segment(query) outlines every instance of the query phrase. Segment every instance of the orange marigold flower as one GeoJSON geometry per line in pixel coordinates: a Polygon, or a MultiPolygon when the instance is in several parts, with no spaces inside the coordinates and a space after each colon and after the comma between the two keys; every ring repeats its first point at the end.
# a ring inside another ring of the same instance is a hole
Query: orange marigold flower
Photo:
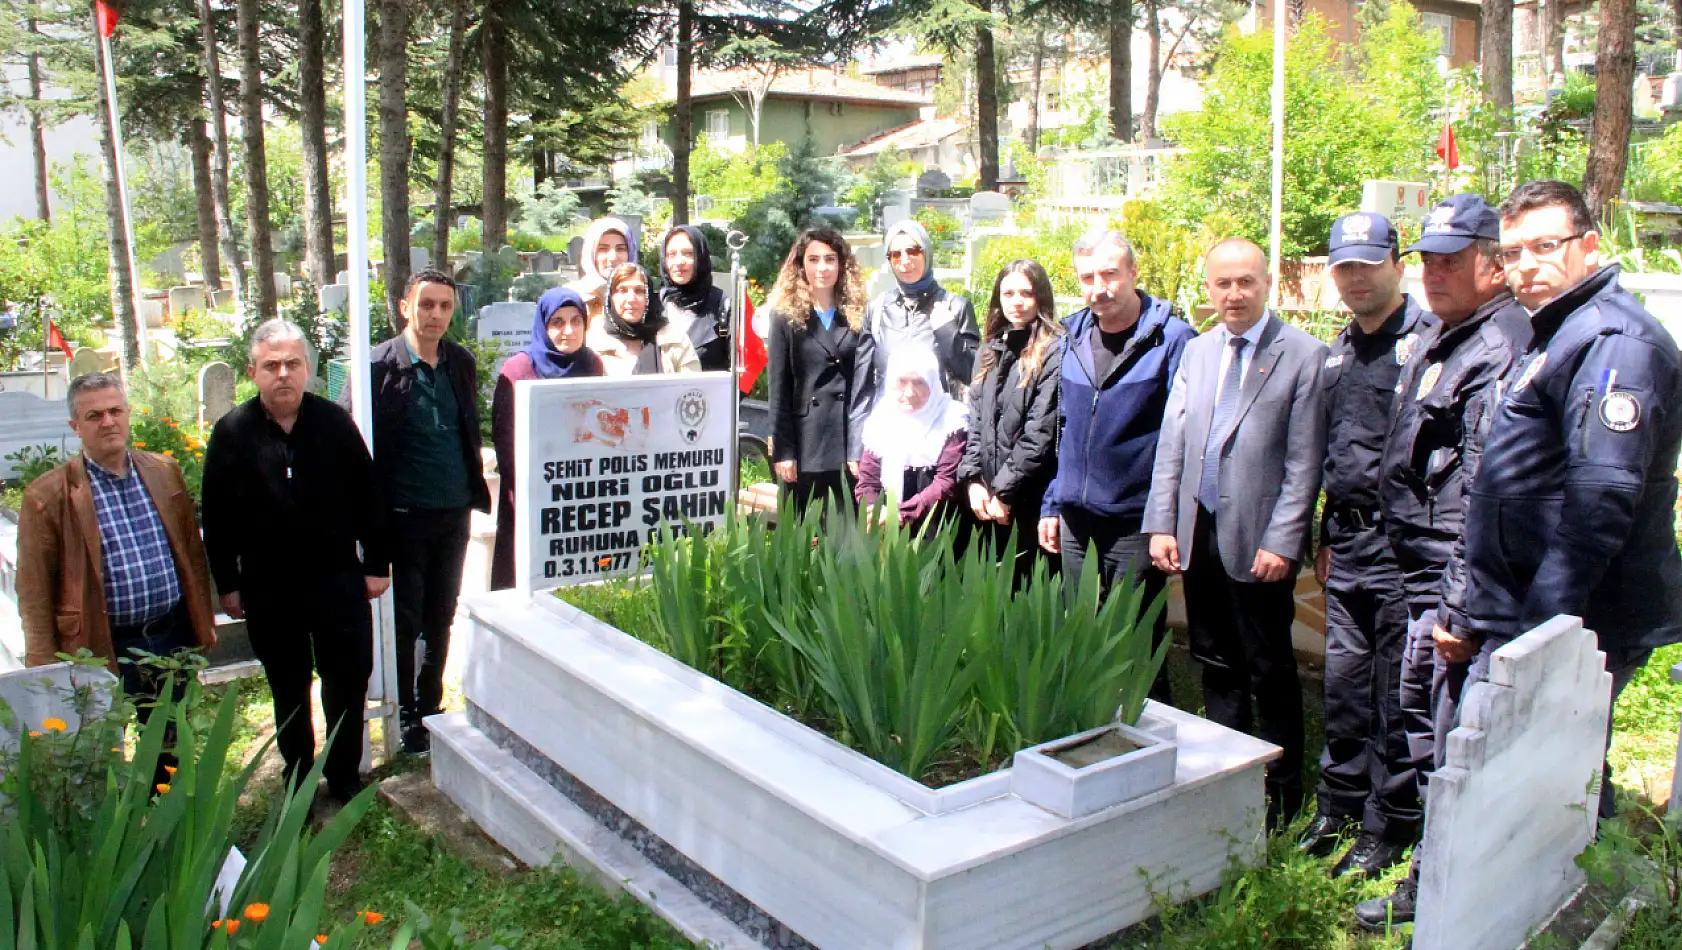
{"type": "Polygon", "coordinates": [[[376,925],[383,921],[384,917],[381,913],[373,911],[365,911],[359,912],[359,918],[369,925],[376,925]]]}
{"type": "Polygon", "coordinates": [[[28,733],[30,737],[41,737],[43,734],[43,732],[33,730],[28,733]]]}
{"type": "Polygon", "coordinates": [[[323,933],[316,935],[316,942],[320,945],[324,945],[328,942],[329,938],[328,934],[323,933]]]}
{"type": "Polygon", "coordinates": [[[166,794],[171,790],[172,786],[167,783],[158,783],[155,787],[160,794],[166,794]]]}
{"type": "Polygon", "coordinates": [[[64,732],[67,728],[67,722],[61,718],[55,717],[49,717],[43,720],[42,725],[44,730],[56,732],[64,732]]]}
{"type": "Polygon", "coordinates": [[[254,903],[247,906],[244,911],[244,916],[254,922],[260,923],[266,919],[269,914],[270,909],[268,905],[263,903],[254,903]]]}
{"type": "Polygon", "coordinates": [[[227,931],[230,937],[236,933],[240,925],[240,920],[230,918],[226,921],[227,931]]]}
{"type": "Polygon", "coordinates": [[[164,769],[169,775],[173,776],[177,771],[177,766],[164,765],[164,769]]]}
{"type": "Polygon", "coordinates": [[[165,449],[162,454],[166,456],[173,457],[173,450],[165,449]]]}
{"type": "Polygon", "coordinates": [[[217,930],[222,927],[223,921],[219,919],[212,921],[211,926],[212,930],[217,930]]]}
{"type": "Polygon", "coordinates": [[[140,448],[143,449],[147,447],[147,443],[143,441],[136,441],[134,444],[136,448],[140,448]]]}
{"type": "Polygon", "coordinates": [[[609,566],[613,560],[611,556],[604,556],[597,559],[597,564],[604,567],[609,566]]]}

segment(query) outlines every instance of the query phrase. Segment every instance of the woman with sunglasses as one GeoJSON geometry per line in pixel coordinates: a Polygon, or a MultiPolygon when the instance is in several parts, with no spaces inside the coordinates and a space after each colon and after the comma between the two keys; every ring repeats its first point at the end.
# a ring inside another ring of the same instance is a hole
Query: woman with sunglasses
{"type": "Polygon", "coordinates": [[[1063,330],[1057,319],[1052,285],[1045,269],[1034,260],[1013,260],[998,273],[987,313],[984,342],[969,396],[969,420],[965,450],[957,474],[961,496],[981,526],[979,534],[988,538],[999,555],[1011,539],[1015,540],[1015,577],[1019,585],[1042,557],[1054,571],[1059,559],[1045,553],[1036,540],[1041,501],[1055,473],[1059,390],[1063,330]]]}
{"type": "Polygon", "coordinates": [[[980,339],[975,311],[967,297],[949,292],[936,281],[934,273],[934,245],[925,227],[913,220],[902,221],[888,228],[884,241],[889,265],[898,286],[876,297],[867,308],[865,323],[869,335],[875,340],[876,374],[880,378],[893,351],[904,343],[918,343],[934,350],[940,363],[942,388],[960,401],[965,397],[980,339]]]}

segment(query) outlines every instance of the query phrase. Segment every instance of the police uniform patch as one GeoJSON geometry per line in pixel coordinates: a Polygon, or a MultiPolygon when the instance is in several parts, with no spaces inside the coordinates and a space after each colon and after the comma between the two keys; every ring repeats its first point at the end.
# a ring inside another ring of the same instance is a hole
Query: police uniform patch
{"type": "Polygon", "coordinates": [[[1526,387],[1540,372],[1545,367],[1547,356],[1545,351],[1535,356],[1526,366],[1512,388],[1512,392],[1516,392],[1526,387]]]}
{"type": "Polygon", "coordinates": [[[1398,339],[1395,344],[1394,353],[1397,365],[1405,365],[1411,357],[1413,350],[1419,339],[1419,335],[1416,331],[1398,339]]]}
{"type": "Polygon", "coordinates": [[[1611,431],[1623,433],[1634,430],[1640,422],[1641,407],[1637,398],[1631,393],[1623,391],[1614,391],[1606,394],[1599,403],[1599,415],[1604,426],[1611,431]]]}
{"type": "Polygon", "coordinates": [[[1440,378],[1442,370],[1442,363],[1437,363],[1429,366],[1424,373],[1419,385],[1416,395],[1416,401],[1423,400],[1432,390],[1440,378]]]}
{"type": "Polygon", "coordinates": [[[1325,363],[1325,368],[1330,369],[1340,366],[1344,360],[1343,355],[1339,355],[1326,358],[1325,363]]]}

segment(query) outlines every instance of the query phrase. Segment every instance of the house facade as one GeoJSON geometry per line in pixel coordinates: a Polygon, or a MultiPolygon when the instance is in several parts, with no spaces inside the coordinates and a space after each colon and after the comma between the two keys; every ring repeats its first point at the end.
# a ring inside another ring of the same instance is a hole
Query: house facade
{"type": "MultiPolygon", "coordinates": [[[[827,69],[801,68],[776,74],[767,85],[763,75],[748,69],[696,72],[692,89],[693,127],[697,142],[703,136],[716,147],[741,150],[754,141],[753,100],[757,91],[763,91],[757,140],[761,144],[781,141],[792,150],[810,139],[819,156],[833,156],[854,145],[919,120],[925,109],[932,109],[932,100],[918,94],[888,88],[827,69]]],[[[677,146],[670,120],[660,126],[660,137],[668,149],[677,146]]],[[[668,90],[667,102],[675,100],[675,92],[668,90]]]]}
{"type": "MultiPolygon", "coordinates": [[[[1481,5],[1475,0],[1409,0],[1420,15],[1423,27],[1438,33],[1440,38],[1439,56],[1446,57],[1448,67],[1455,68],[1477,64],[1481,34],[1481,5]]],[[[1361,0],[1300,0],[1301,14],[1317,13],[1327,26],[1328,34],[1339,43],[1354,44],[1359,38],[1357,14],[1362,4],[1361,0]]],[[[1251,23],[1258,28],[1269,28],[1273,21],[1273,0],[1253,0],[1251,23]]],[[[1287,17],[1296,11],[1297,4],[1288,1],[1287,17]]]]}

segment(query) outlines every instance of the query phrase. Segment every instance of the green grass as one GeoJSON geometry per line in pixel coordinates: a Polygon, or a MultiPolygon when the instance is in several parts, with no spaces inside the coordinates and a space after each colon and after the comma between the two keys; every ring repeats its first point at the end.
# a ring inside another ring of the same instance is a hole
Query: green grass
{"type": "Polygon", "coordinates": [[[419,835],[381,801],[370,811],[335,857],[327,911],[331,918],[349,920],[360,910],[380,911],[388,921],[372,929],[359,946],[370,949],[388,944],[399,919],[408,919],[404,903],[409,900],[430,916],[447,920],[453,915],[475,936],[496,935],[507,950],[665,950],[693,946],[651,911],[629,897],[613,898],[572,870],[560,867],[497,874],[450,854],[434,839],[419,835]]]}

